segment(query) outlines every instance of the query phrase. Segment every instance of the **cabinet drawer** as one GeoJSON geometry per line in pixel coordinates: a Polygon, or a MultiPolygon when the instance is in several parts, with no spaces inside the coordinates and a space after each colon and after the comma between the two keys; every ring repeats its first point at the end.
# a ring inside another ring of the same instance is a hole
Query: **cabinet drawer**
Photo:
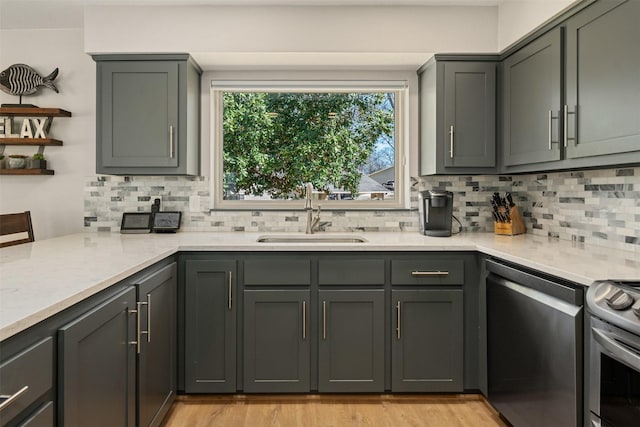
{"type": "Polygon", "coordinates": [[[385,280],[385,259],[321,259],[318,266],[319,272],[319,285],[383,285],[385,280]]]}
{"type": "Polygon", "coordinates": [[[43,340],[0,365],[0,395],[12,397],[0,399],[0,425],[5,425],[45,393],[52,388],[53,380],[53,350],[52,337],[43,340]]]}
{"type": "Polygon", "coordinates": [[[446,259],[444,260],[392,260],[391,265],[391,279],[392,285],[464,285],[464,260],[446,259]]]}
{"type": "Polygon", "coordinates": [[[311,260],[292,257],[293,258],[272,258],[250,259],[245,260],[243,269],[245,285],[310,285],[311,281],[311,260]]]}
{"type": "Polygon", "coordinates": [[[49,401],[43,406],[39,409],[30,417],[19,426],[21,427],[50,427],[55,425],[54,420],[53,406],[53,402],[49,401]]]}

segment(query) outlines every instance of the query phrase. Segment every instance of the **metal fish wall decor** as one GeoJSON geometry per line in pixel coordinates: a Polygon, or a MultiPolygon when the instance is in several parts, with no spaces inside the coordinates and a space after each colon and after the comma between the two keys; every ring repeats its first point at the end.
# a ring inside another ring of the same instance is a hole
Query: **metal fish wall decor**
{"type": "Polygon", "coordinates": [[[9,94],[19,96],[21,104],[23,95],[31,95],[35,93],[39,87],[43,86],[53,90],[57,93],[59,92],[53,81],[58,76],[58,67],[52,73],[45,77],[43,77],[30,66],[23,64],[14,64],[0,73],[0,89],[9,94]]]}

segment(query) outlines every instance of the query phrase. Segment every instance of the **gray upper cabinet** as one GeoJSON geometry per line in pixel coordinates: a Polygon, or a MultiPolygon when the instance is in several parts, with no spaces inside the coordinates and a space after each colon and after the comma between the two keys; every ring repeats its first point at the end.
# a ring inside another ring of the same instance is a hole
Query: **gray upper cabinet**
{"type": "Polygon", "coordinates": [[[310,391],[310,330],[309,326],[310,312],[310,290],[281,290],[244,290],[244,393],[290,393],[310,391]]]}
{"type": "Polygon", "coordinates": [[[503,163],[508,166],[560,160],[561,150],[559,143],[560,115],[561,111],[562,35],[561,29],[557,28],[534,41],[507,58],[503,63],[503,163]]]}
{"type": "Polygon", "coordinates": [[[136,307],[135,287],[130,287],[61,328],[58,333],[59,357],[58,394],[58,424],[70,427],[82,427],[91,425],[114,426],[136,426],[136,401],[135,397],[136,383],[136,347],[135,318],[132,314],[136,307]]]}
{"type": "Polygon", "coordinates": [[[138,356],[138,421],[137,426],[142,427],[159,426],[176,396],[177,372],[176,322],[177,268],[174,262],[137,281],[138,303],[138,314],[141,318],[140,350],[138,356]]]}
{"type": "Polygon", "coordinates": [[[495,60],[481,61],[439,60],[437,57],[426,65],[420,74],[420,174],[492,173],[496,171],[496,64],[495,60]]]}
{"type": "Polygon", "coordinates": [[[567,21],[566,93],[567,101],[567,158],[576,158],[621,153],[629,153],[628,161],[640,162],[640,47],[640,3],[636,0],[611,0],[596,3],[567,21]]]}
{"type": "Polygon", "coordinates": [[[635,0],[609,0],[592,2],[550,30],[517,50],[503,61],[503,118],[502,133],[503,173],[610,166],[640,162],[640,56],[637,44],[640,39],[640,3],[635,0]]]}
{"type": "Polygon", "coordinates": [[[97,64],[97,126],[96,169],[98,173],[128,175],[197,175],[199,171],[199,133],[200,113],[199,108],[200,70],[189,56],[184,55],[97,55],[93,57],[97,64]]]}
{"type": "Polygon", "coordinates": [[[237,326],[236,269],[236,261],[199,260],[190,259],[185,261],[186,288],[185,293],[185,392],[190,393],[232,393],[236,391],[236,340],[237,326]]]}
{"type": "Polygon", "coordinates": [[[394,313],[392,347],[392,391],[397,392],[461,392],[463,388],[463,289],[433,290],[401,290],[393,289],[392,294],[394,313]]]}
{"type": "Polygon", "coordinates": [[[384,308],[384,289],[366,290],[323,290],[319,290],[320,314],[318,392],[384,392],[384,351],[385,347],[384,308]]]}

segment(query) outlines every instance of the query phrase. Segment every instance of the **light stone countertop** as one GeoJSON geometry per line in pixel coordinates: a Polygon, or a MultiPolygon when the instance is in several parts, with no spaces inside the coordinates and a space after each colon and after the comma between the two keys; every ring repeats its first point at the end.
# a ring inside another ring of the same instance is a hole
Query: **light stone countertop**
{"type": "Polygon", "coordinates": [[[366,243],[257,243],[258,233],[229,233],[182,232],[175,234],[122,235],[118,233],[81,233],[0,249],[0,341],[8,338],[92,295],[165,258],[180,251],[353,251],[477,251],[525,266],[587,286],[594,281],[603,279],[640,280],[640,252],[624,251],[529,235],[513,236],[498,236],[488,233],[467,233],[447,238],[428,237],[415,233],[353,233],[366,238],[366,243]]]}

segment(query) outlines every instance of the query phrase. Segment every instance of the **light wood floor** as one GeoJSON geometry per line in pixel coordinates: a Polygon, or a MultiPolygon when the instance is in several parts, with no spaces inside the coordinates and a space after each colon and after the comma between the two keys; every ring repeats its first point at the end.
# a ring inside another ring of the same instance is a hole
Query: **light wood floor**
{"type": "Polygon", "coordinates": [[[326,395],[229,395],[179,396],[170,411],[162,427],[207,427],[211,426],[230,427],[328,427],[359,426],[402,427],[406,426],[463,427],[505,427],[506,425],[480,395],[469,394],[459,395],[326,395]]]}

